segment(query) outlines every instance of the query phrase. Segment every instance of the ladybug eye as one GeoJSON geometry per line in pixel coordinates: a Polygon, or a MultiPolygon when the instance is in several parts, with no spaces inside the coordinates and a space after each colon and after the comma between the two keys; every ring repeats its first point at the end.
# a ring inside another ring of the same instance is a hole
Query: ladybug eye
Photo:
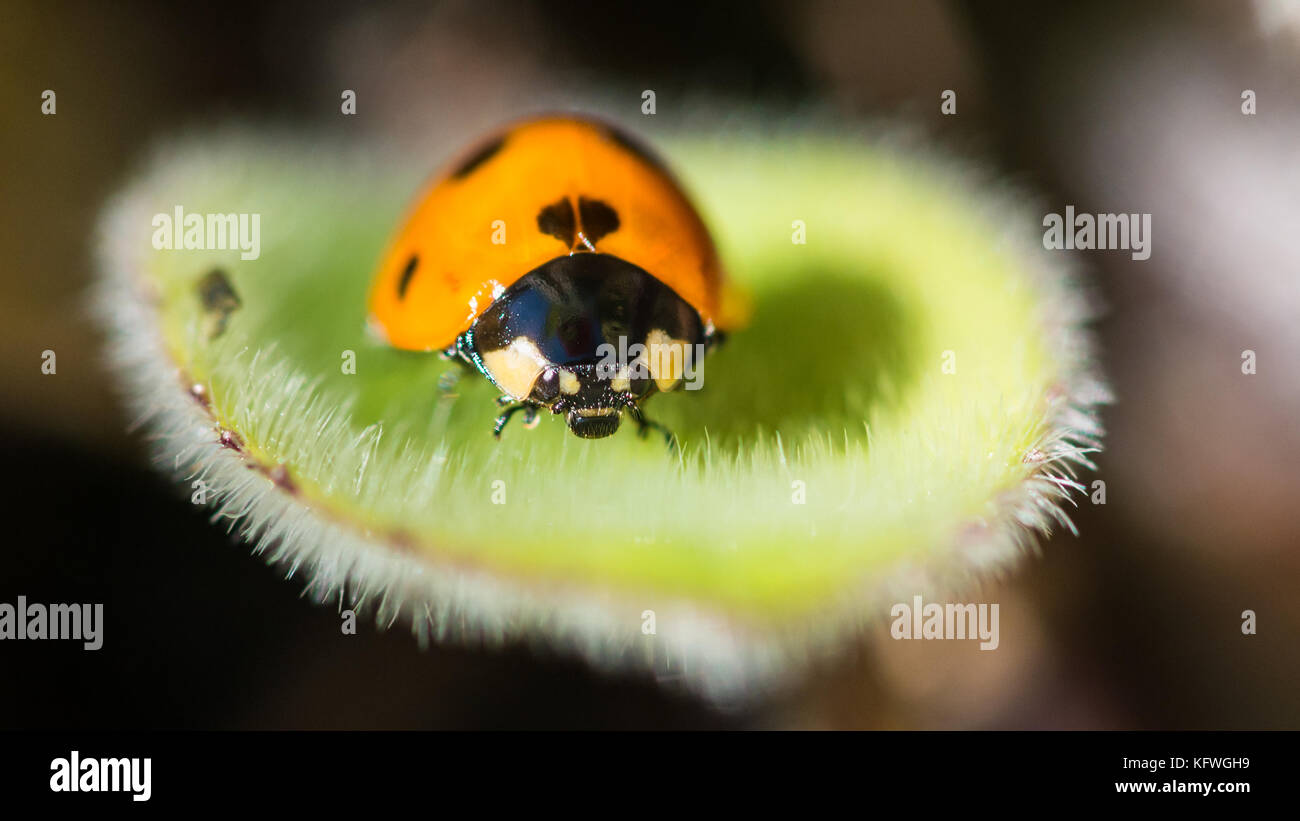
{"type": "Polygon", "coordinates": [[[542,402],[549,402],[555,399],[559,393],[559,374],[556,368],[547,368],[538,378],[531,393],[534,400],[542,402]]]}

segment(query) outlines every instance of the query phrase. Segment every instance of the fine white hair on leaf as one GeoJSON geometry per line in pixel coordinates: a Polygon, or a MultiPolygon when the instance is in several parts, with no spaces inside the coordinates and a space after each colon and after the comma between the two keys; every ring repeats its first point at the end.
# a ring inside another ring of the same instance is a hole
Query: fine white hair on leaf
{"type": "MultiPolygon", "coordinates": [[[[948,184],[978,218],[1001,231],[989,244],[1012,251],[1021,269],[1013,275],[1037,293],[1037,329],[1059,375],[1035,416],[1038,435],[1019,461],[1027,466],[1024,479],[1000,488],[981,510],[927,553],[896,562],[887,573],[868,574],[849,594],[836,598],[803,619],[755,625],[686,595],[656,600],[676,627],[660,639],[673,663],[649,662],[626,596],[583,580],[537,583],[492,572],[474,563],[415,550],[400,531],[318,502],[341,494],[361,502],[382,498],[413,504],[432,499],[469,469],[483,474],[509,462],[500,450],[475,467],[438,432],[447,420],[434,413],[425,431],[380,421],[356,429],[357,407],[328,396],[320,376],[299,368],[271,341],[238,351],[217,368],[233,394],[250,399],[218,420],[216,386],[204,383],[200,392],[161,330],[159,296],[143,276],[151,252],[138,239],[155,203],[149,190],[209,162],[208,175],[225,175],[227,162],[242,151],[275,152],[266,141],[225,137],[224,154],[181,149],[153,163],[153,176],[110,204],[102,223],[101,276],[93,299],[108,335],[107,353],[128,404],[161,463],[185,483],[203,481],[214,519],[303,584],[303,595],[318,603],[369,611],[383,628],[407,622],[420,645],[433,641],[493,647],[517,640],[576,653],[601,670],[651,670],[725,706],[782,687],[847,636],[882,617],[879,604],[911,597],[917,591],[955,591],[1003,574],[1055,527],[1077,532],[1064,506],[1085,489],[1078,472],[1093,469],[1103,432],[1097,408],[1111,399],[1096,369],[1093,342],[1086,325],[1095,310],[1063,256],[1045,253],[1023,196],[939,155],[902,152],[948,184]],[[312,487],[298,484],[308,474],[324,484],[312,487]]],[[[878,444],[870,419],[864,419],[860,441],[833,429],[798,445],[775,430],[761,435],[774,466],[789,483],[797,461],[831,453],[861,466],[878,444]]],[[[694,457],[726,477],[739,477],[761,465],[757,449],[727,454],[706,428],[694,457]]],[[[558,472],[590,468],[591,452],[563,449],[549,469],[558,472]]],[[[858,474],[848,471],[839,510],[859,497],[858,474]]],[[[918,452],[936,447],[926,430],[911,430],[918,452]]],[[[541,467],[528,464],[521,475],[540,478],[541,467]]],[[[304,161],[283,147],[284,163],[304,161]]],[[[678,453],[678,467],[689,471],[688,456],[678,453]]]]}

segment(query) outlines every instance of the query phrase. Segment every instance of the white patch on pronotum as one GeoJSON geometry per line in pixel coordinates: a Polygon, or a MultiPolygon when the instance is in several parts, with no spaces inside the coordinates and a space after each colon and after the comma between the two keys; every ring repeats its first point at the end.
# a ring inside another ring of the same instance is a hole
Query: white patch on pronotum
{"type": "Polygon", "coordinates": [[[619,367],[614,377],[611,381],[610,386],[611,390],[618,392],[628,391],[631,387],[630,370],[627,366],[619,367]]]}
{"type": "Polygon", "coordinates": [[[654,329],[647,335],[646,344],[634,343],[628,346],[626,337],[620,337],[617,347],[611,343],[602,343],[597,349],[598,362],[596,368],[597,379],[611,380],[611,388],[616,391],[628,390],[633,379],[654,379],[661,392],[671,391],[684,379],[686,389],[695,390],[701,387],[705,345],[699,344],[691,345],[685,341],[673,338],[661,329],[654,329]]]}
{"type": "Polygon", "coordinates": [[[684,376],[685,364],[690,346],[686,341],[671,338],[666,332],[655,328],[647,335],[647,362],[650,374],[661,392],[670,392],[684,376]]]}
{"type": "Polygon", "coordinates": [[[548,364],[545,358],[530,339],[519,337],[514,339],[507,348],[483,353],[482,358],[486,368],[494,380],[504,391],[517,400],[523,399],[530,394],[537,379],[548,364]]]}
{"type": "Polygon", "coordinates": [[[576,375],[570,371],[562,369],[559,372],[559,388],[562,393],[568,395],[576,395],[579,391],[580,387],[580,383],[576,375]]]}

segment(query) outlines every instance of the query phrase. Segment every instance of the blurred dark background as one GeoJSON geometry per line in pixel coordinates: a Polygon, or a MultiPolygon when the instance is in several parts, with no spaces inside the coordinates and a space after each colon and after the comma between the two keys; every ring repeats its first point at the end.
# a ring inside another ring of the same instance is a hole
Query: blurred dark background
{"type": "Polygon", "coordinates": [[[0,95],[7,111],[0,134],[0,387],[7,535],[0,550],[0,600],[104,601],[107,620],[105,649],[85,654],[64,643],[5,642],[0,648],[0,727],[87,728],[651,727],[1300,728],[1300,514],[1300,249],[1300,4],[1278,0],[1160,3],[791,2],[593,5],[581,2],[332,4],[293,2],[55,4],[10,0],[0,11],[0,95]],[[905,118],[939,144],[1041,194],[1047,210],[1153,213],[1154,255],[1141,263],[1118,251],[1080,255],[1109,311],[1097,326],[1116,395],[1099,476],[1107,482],[1107,505],[1084,504],[1075,517],[1083,536],[1058,535],[1009,578],[980,593],[1002,604],[1002,649],[986,654],[963,642],[891,642],[884,624],[794,692],[728,715],[635,677],[599,677],[577,662],[525,650],[420,649],[403,629],[382,634],[365,622],[357,636],[340,641],[337,614],[298,598],[301,588],[233,542],[148,465],[140,434],[130,434],[101,363],[100,340],[84,309],[99,210],[155,141],[231,118],[302,126],[348,139],[447,144],[542,104],[579,100],[636,111],[643,88],[656,90],[660,124],[705,128],[720,109],[752,117],[905,118]],[[358,116],[338,116],[340,89],[357,90],[358,116]],[[57,90],[58,115],[40,116],[40,93],[57,90]],[[958,91],[958,114],[939,114],[942,90],[958,91]],[[58,352],[58,375],[41,375],[41,351],[58,352]],[[1241,611],[1256,610],[1259,634],[1241,635],[1241,611]],[[1241,374],[1242,350],[1257,351],[1259,373],[1241,374]],[[1241,90],[1256,91],[1258,114],[1241,114],[1241,90]]]}

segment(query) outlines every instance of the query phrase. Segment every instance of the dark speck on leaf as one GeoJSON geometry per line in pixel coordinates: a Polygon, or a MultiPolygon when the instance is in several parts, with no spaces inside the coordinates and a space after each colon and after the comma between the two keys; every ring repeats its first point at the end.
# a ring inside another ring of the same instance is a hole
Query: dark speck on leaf
{"type": "Polygon", "coordinates": [[[228,277],[222,269],[214,269],[201,279],[198,285],[198,293],[203,310],[206,315],[207,336],[209,340],[217,338],[225,331],[230,315],[241,306],[241,302],[228,277]]]}

